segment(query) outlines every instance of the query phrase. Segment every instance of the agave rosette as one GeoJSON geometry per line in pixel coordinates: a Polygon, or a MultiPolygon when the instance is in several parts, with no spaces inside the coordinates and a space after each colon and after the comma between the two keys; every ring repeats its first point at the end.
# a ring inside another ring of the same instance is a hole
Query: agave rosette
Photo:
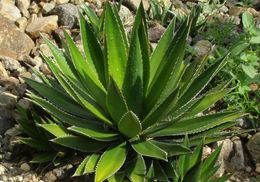
{"type": "Polygon", "coordinates": [[[169,178],[174,177],[170,161],[174,156],[190,152],[189,148],[182,144],[184,136],[189,135],[191,147],[197,145],[204,136],[206,142],[211,142],[227,135],[222,130],[235,124],[234,120],[244,114],[240,112],[223,112],[200,116],[196,115],[205,110],[229,92],[230,90],[221,85],[216,88],[201,94],[208,83],[226,63],[226,56],[220,59],[205,69],[206,58],[200,61],[189,62],[184,59],[186,41],[189,33],[196,23],[201,8],[195,7],[176,32],[174,30],[175,26],[172,20],[159,42],[156,48],[152,50],[148,41],[147,26],[144,9],[141,3],[137,13],[131,33],[128,39],[119,16],[117,7],[107,3],[102,18],[92,20],[95,24],[89,23],[80,13],[80,22],[81,36],[84,50],[82,54],[69,35],[65,31],[64,51],[45,39],[53,55],[52,59],[42,55],[53,74],[54,78],[47,77],[40,73],[41,83],[27,78],[26,82],[37,92],[28,92],[29,99],[36,104],[43,108],[54,118],[55,122],[39,125],[54,136],[51,142],[86,153],[86,157],[76,170],[75,175],[94,173],[96,182],[126,178],[135,182],[143,181],[147,178],[160,180],[162,172],[169,178]]]}

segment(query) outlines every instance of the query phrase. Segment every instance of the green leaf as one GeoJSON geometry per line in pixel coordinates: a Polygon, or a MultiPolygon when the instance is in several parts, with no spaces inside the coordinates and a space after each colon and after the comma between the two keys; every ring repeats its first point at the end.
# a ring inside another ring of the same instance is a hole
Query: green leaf
{"type": "Polygon", "coordinates": [[[254,21],[253,17],[250,13],[246,12],[245,11],[242,15],[242,20],[243,26],[244,28],[249,30],[250,32],[250,28],[251,30],[254,26],[254,21]]]}
{"type": "Polygon", "coordinates": [[[143,91],[143,63],[141,49],[138,34],[135,34],[132,39],[128,57],[128,59],[123,87],[123,92],[125,97],[128,104],[129,109],[131,110],[138,115],[140,115],[142,111],[143,91]]]}
{"type": "Polygon", "coordinates": [[[242,64],[242,68],[243,70],[246,74],[247,75],[251,78],[254,78],[257,74],[257,70],[251,65],[246,65],[242,64]]]}
{"type": "Polygon", "coordinates": [[[87,91],[83,88],[81,88],[81,84],[77,84],[74,80],[67,80],[69,79],[68,77],[66,78],[61,74],[58,68],[52,61],[45,57],[44,57],[47,63],[51,69],[55,76],[62,86],[67,93],[75,100],[79,103],[80,103],[95,115],[103,121],[110,125],[111,125],[111,122],[106,118],[102,112],[102,111],[95,101],[94,101],[92,97],[91,97],[86,93],[84,92],[87,91]]]}
{"type": "Polygon", "coordinates": [[[147,28],[146,16],[142,1],[141,2],[137,11],[135,18],[134,24],[132,30],[131,40],[135,39],[133,37],[137,34],[139,39],[140,47],[142,58],[143,75],[142,79],[143,83],[142,82],[143,90],[143,94],[141,95],[146,95],[146,93],[148,85],[150,73],[150,46],[148,37],[147,28]]]}
{"type": "Polygon", "coordinates": [[[96,167],[99,159],[100,157],[100,155],[98,154],[92,154],[89,158],[85,166],[84,172],[85,171],[87,173],[91,173],[95,172],[96,167]]]}
{"type": "Polygon", "coordinates": [[[196,147],[190,156],[188,153],[188,165],[186,165],[187,170],[191,169],[199,163],[200,163],[202,159],[203,148],[204,138],[197,147],[196,145],[196,147]]]}
{"type": "Polygon", "coordinates": [[[108,181],[109,182],[123,182],[124,181],[124,177],[125,177],[124,171],[120,172],[118,172],[113,175],[107,179],[108,181]]]}
{"type": "Polygon", "coordinates": [[[68,131],[63,127],[56,124],[39,124],[39,126],[43,128],[47,131],[54,135],[56,137],[61,137],[69,135],[68,131]]]}
{"type": "Polygon", "coordinates": [[[233,57],[238,55],[243,51],[249,46],[249,43],[248,43],[244,41],[241,41],[239,42],[233,46],[230,50],[230,56],[233,57]]]}
{"type": "Polygon", "coordinates": [[[132,138],[139,134],[141,132],[142,128],[140,121],[136,115],[131,111],[129,111],[123,115],[118,124],[118,128],[120,132],[129,138],[132,138]]]}
{"type": "Polygon", "coordinates": [[[77,126],[82,127],[90,125],[92,125],[92,123],[85,119],[80,118],[69,114],[59,109],[49,102],[39,97],[32,93],[29,93],[29,97],[30,97],[32,102],[38,105],[48,112],[49,113],[58,118],[64,123],[77,126]]]}
{"type": "Polygon", "coordinates": [[[150,67],[150,76],[149,85],[153,79],[160,64],[167,50],[174,35],[175,20],[172,20],[170,24],[168,26],[166,30],[159,41],[156,47],[151,56],[150,67]]]}
{"type": "MultiPolygon", "coordinates": [[[[86,58],[93,70],[94,70],[97,72],[99,80],[100,80],[104,87],[106,86],[106,75],[107,77],[105,70],[106,70],[104,62],[103,53],[100,45],[96,37],[96,36],[91,29],[90,25],[84,18],[82,14],[80,14],[80,28],[82,41],[85,54],[86,58]]],[[[89,13],[91,12],[90,7],[89,9],[86,5],[84,6],[87,12],[89,13]]],[[[97,20],[92,20],[96,23],[99,23],[95,21],[97,20]]],[[[95,19],[95,16],[92,18],[95,19]]]]}
{"type": "Polygon", "coordinates": [[[169,157],[176,156],[189,153],[191,152],[189,148],[179,144],[178,143],[162,142],[154,140],[151,140],[152,143],[167,152],[168,156],[169,157]]]}
{"type": "Polygon", "coordinates": [[[54,153],[38,153],[34,155],[32,161],[31,159],[30,163],[46,163],[51,161],[57,157],[57,153],[56,152],[54,153]]]}
{"type": "MultiPolygon", "coordinates": [[[[71,67],[70,67],[69,63],[66,58],[64,54],[56,45],[46,38],[44,36],[44,40],[45,42],[48,46],[51,51],[54,58],[53,60],[56,65],[58,65],[59,68],[61,72],[72,79],[73,79],[78,83],[80,82],[76,79],[76,75],[73,72],[71,67]]],[[[47,57],[43,55],[44,58],[48,58],[47,57]]]]}
{"type": "MultiPolygon", "coordinates": [[[[212,176],[208,175],[209,171],[214,167],[218,159],[218,157],[221,151],[222,145],[220,146],[208,157],[206,159],[203,163],[202,169],[201,172],[200,180],[203,181],[209,181],[209,180],[214,174],[212,176]]],[[[218,166],[217,169],[219,168],[218,166]]]]}
{"type": "Polygon", "coordinates": [[[186,112],[183,116],[183,117],[188,116],[196,115],[197,114],[201,112],[202,112],[207,109],[212,105],[225,96],[232,90],[230,89],[226,89],[222,90],[218,90],[211,92],[210,92],[207,94],[206,94],[199,99],[198,98],[198,102],[197,102],[191,107],[186,112]]]}
{"type": "Polygon", "coordinates": [[[86,163],[84,170],[86,173],[91,173],[95,172],[96,167],[98,163],[99,158],[100,160],[100,155],[98,154],[92,154],[89,158],[87,162],[86,163]]]}
{"type": "Polygon", "coordinates": [[[260,44],[260,36],[254,36],[250,38],[250,43],[253,44],[260,44]]]}
{"type": "Polygon", "coordinates": [[[190,182],[190,180],[191,178],[193,182],[199,182],[200,173],[202,165],[202,162],[201,162],[196,165],[190,170],[188,172],[184,177],[183,182],[190,182]]]}
{"type": "Polygon", "coordinates": [[[107,93],[108,92],[106,100],[107,104],[107,108],[111,116],[116,124],[120,121],[121,118],[128,110],[125,99],[121,91],[118,87],[115,81],[114,81],[111,77],[110,82],[108,89],[107,93]]]}
{"type": "Polygon", "coordinates": [[[85,171],[84,171],[86,163],[88,162],[89,158],[89,156],[86,156],[85,158],[80,164],[77,168],[74,174],[73,173],[73,177],[77,176],[81,176],[81,175],[85,174],[85,171]]]}
{"type": "Polygon", "coordinates": [[[145,182],[146,167],[145,162],[142,156],[141,155],[137,155],[137,157],[136,157],[127,164],[126,173],[126,174],[131,181],[134,182],[145,182]]]}
{"type": "Polygon", "coordinates": [[[73,64],[79,75],[81,81],[83,85],[94,99],[103,107],[105,107],[105,99],[106,91],[98,78],[98,77],[97,73],[93,70],[88,62],[84,58],[79,50],[76,46],[71,37],[64,30],[64,35],[69,49],[73,64]]]}
{"type": "Polygon", "coordinates": [[[158,123],[160,120],[165,118],[175,105],[176,102],[178,97],[177,98],[179,89],[175,89],[163,102],[154,106],[153,108],[144,119],[142,122],[142,124],[143,128],[147,128],[153,125],[154,124],[158,123]]]}
{"type": "Polygon", "coordinates": [[[96,152],[102,149],[108,145],[109,144],[104,142],[93,140],[93,139],[76,136],[63,136],[65,137],[60,137],[50,140],[53,142],[60,145],[74,149],[79,151],[86,152],[96,152]]]}
{"type": "Polygon", "coordinates": [[[166,52],[163,56],[163,60],[161,62],[151,83],[148,88],[148,94],[145,103],[146,109],[145,107],[145,112],[149,111],[157,102],[162,102],[171,94],[173,90],[177,88],[180,80],[183,74],[186,67],[186,63],[183,60],[184,55],[185,51],[186,41],[187,38],[192,25],[195,23],[197,18],[199,14],[193,12],[190,14],[195,16],[188,17],[185,22],[184,22],[176,33],[169,46],[166,52]]]}
{"type": "Polygon", "coordinates": [[[107,124],[111,126],[112,124],[112,122],[108,119],[107,118],[105,111],[94,101],[92,97],[81,88],[76,85],[73,81],[66,80],[66,78],[65,77],[61,75],[60,79],[61,79],[69,86],[72,91],[76,96],[81,104],[89,111],[95,116],[100,119],[107,124]]]}
{"type": "Polygon", "coordinates": [[[48,151],[52,149],[50,146],[50,145],[47,141],[41,140],[37,140],[30,138],[19,138],[20,141],[25,144],[30,146],[31,147],[41,151],[48,151]]]}
{"type": "Polygon", "coordinates": [[[154,176],[155,176],[154,178],[160,181],[168,181],[168,179],[167,175],[164,170],[160,164],[157,160],[154,160],[153,164],[154,168],[154,176]]]}
{"type": "Polygon", "coordinates": [[[184,105],[186,105],[188,103],[196,96],[202,91],[209,82],[217,73],[226,63],[226,57],[228,56],[224,56],[224,57],[217,61],[202,73],[192,82],[188,88],[183,94],[179,100],[176,105],[176,108],[181,107],[184,105]]]}
{"type": "Polygon", "coordinates": [[[151,164],[148,171],[146,175],[146,177],[148,180],[149,181],[154,181],[154,174],[155,176],[154,171],[153,161],[152,159],[151,164]]]}
{"type": "Polygon", "coordinates": [[[151,135],[152,137],[165,136],[174,136],[190,134],[194,134],[213,128],[229,121],[231,121],[244,115],[244,113],[240,112],[228,112],[224,113],[218,113],[199,117],[195,117],[183,119],[180,121],[167,126],[163,129],[159,131],[152,134],[151,135]]]}
{"type": "Polygon", "coordinates": [[[121,168],[125,161],[127,154],[128,149],[127,148],[127,144],[128,143],[124,142],[120,144],[114,144],[109,147],[102,155],[97,165],[95,177],[95,182],[101,182],[108,178],[114,174],[121,168]]]}
{"type": "Polygon", "coordinates": [[[88,5],[84,4],[82,6],[83,11],[84,11],[88,18],[91,23],[91,24],[95,30],[96,33],[99,32],[99,25],[100,27],[99,22],[99,18],[96,14],[88,5]]]}
{"type": "Polygon", "coordinates": [[[115,81],[119,87],[121,89],[123,85],[125,69],[126,69],[127,55],[127,46],[125,42],[123,33],[119,22],[117,21],[122,21],[117,19],[114,11],[109,3],[107,3],[105,10],[105,38],[106,42],[108,67],[109,76],[111,76],[115,81]]]}
{"type": "Polygon", "coordinates": [[[136,152],[141,155],[155,158],[160,159],[165,161],[169,160],[167,158],[167,153],[163,150],[149,141],[138,140],[136,141],[131,142],[131,145],[136,152]]]}
{"type": "Polygon", "coordinates": [[[112,141],[118,139],[119,136],[118,133],[117,133],[113,131],[106,131],[102,126],[98,125],[92,125],[88,127],[78,127],[74,126],[67,128],[70,130],[77,133],[88,137],[99,141],[112,141]]]}

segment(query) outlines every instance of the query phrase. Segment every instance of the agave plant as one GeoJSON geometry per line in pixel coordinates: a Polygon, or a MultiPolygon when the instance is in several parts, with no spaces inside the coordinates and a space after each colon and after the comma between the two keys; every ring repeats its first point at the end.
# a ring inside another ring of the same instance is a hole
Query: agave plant
{"type": "MultiPolygon", "coordinates": [[[[192,180],[194,182],[226,182],[230,176],[224,175],[218,178],[216,177],[216,173],[219,169],[220,165],[217,162],[222,146],[223,145],[220,146],[204,160],[202,159],[203,149],[203,143],[201,140],[201,143],[195,148],[193,152],[189,154],[181,155],[178,160],[171,162],[174,167],[175,171],[174,182],[188,182],[192,180]]],[[[184,142],[187,147],[189,146],[189,142],[187,138],[186,137],[184,142]]]]}
{"type": "Polygon", "coordinates": [[[52,58],[43,56],[53,74],[54,79],[40,74],[41,83],[27,78],[26,81],[36,92],[28,91],[28,95],[30,100],[47,111],[56,120],[52,123],[38,125],[53,135],[51,141],[59,145],[74,149],[85,153],[86,156],[73,175],[94,174],[95,182],[100,182],[105,180],[114,181],[121,181],[125,179],[135,182],[150,180],[160,180],[163,172],[169,179],[174,177],[174,171],[170,162],[174,156],[189,153],[190,149],[183,144],[184,137],[189,134],[190,146],[197,146],[205,136],[205,143],[215,141],[227,135],[222,130],[235,124],[234,120],[244,114],[240,112],[224,112],[200,116],[196,114],[205,110],[228,93],[230,89],[226,89],[223,84],[209,91],[204,91],[205,87],[224,65],[226,56],[220,59],[205,70],[206,59],[190,62],[184,59],[186,40],[190,32],[196,23],[200,8],[196,6],[175,33],[174,20],[169,25],[156,48],[152,50],[149,43],[147,33],[147,27],[143,5],[141,4],[137,12],[131,35],[127,36],[119,16],[117,7],[107,3],[103,14],[102,43],[92,28],[98,26],[93,26],[80,14],[80,27],[84,53],[79,50],[69,35],[65,32],[64,50],[60,49],[46,39],[53,56],[52,58]]]}

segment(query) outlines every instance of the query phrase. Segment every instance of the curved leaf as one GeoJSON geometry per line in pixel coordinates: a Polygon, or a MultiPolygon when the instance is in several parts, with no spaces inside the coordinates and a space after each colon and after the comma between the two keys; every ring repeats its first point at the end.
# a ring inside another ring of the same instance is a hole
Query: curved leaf
{"type": "Polygon", "coordinates": [[[86,156],[85,158],[80,164],[77,168],[73,175],[73,177],[76,176],[80,176],[84,174],[85,174],[85,170],[84,172],[85,166],[86,164],[89,159],[89,156],[86,156]]]}
{"type": "Polygon", "coordinates": [[[135,151],[141,155],[155,158],[160,159],[165,161],[169,160],[167,158],[167,153],[163,150],[157,146],[153,144],[149,141],[145,141],[139,140],[137,141],[135,141],[131,142],[131,145],[135,151]]]}
{"type": "Polygon", "coordinates": [[[117,19],[111,6],[108,2],[107,5],[105,9],[105,36],[107,52],[107,61],[109,76],[111,76],[115,81],[121,90],[123,84],[126,65],[127,59],[127,54],[126,50],[127,46],[123,37],[123,33],[121,29],[121,27],[118,21],[122,21],[117,19]]]}
{"type": "Polygon", "coordinates": [[[121,91],[118,87],[115,81],[111,78],[110,82],[107,93],[108,92],[106,100],[107,108],[111,116],[116,124],[118,123],[123,115],[124,114],[128,111],[128,108],[125,100],[123,95],[121,91]]]}
{"type": "Polygon", "coordinates": [[[77,133],[88,137],[96,140],[103,141],[112,141],[118,139],[119,136],[118,133],[117,133],[113,131],[107,131],[103,128],[101,126],[95,125],[91,125],[93,126],[85,127],[78,127],[74,126],[67,128],[70,130],[77,133]]]}
{"type": "MultiPolygon", "coordinates": [[[[91,29],[90,25],[85,19],[81,13],[80,14],[80,28],[82,41],[85,54],[86,57],[89,64],[92,68],[94,70],[97,72],[99,79],[103,85],[104,86],[106,86],[106,80],[105,67],[102,49],[101,50],[101,46],[98,41],[94,33],[91,29]]],[[[89,6],[84,5],[85,9],[87,12],[91,12],[90,8],[87,7],[89,6]]]]}
{"type": "Polygon", "coordinates": [[[132,160],[127,164],[126,173],[129,179],[133,182],[145,182],[146,167],[145,162],[142,156],[141,155],[137,155],[137,157],[132,160]]]}
{"type": "Polygon", "coordinates": [[[138,115],[141,114],[142,109],[143,93],[143,63],[141,49],[138,34],[136,33],[131,42],[130,50],[129,52],[128,59],[123,87],[123,92],[129,108],[131,110],[138,115]]]}
{"type": "Polygon", "coordinates": [[[120,120],[118,124],[118,128],[120,132],[129,138],[132,138],[139,134],[141,132],[142,128],[140,121],[136,115],[131,111],[125,113],[120,120]]]}
{"type": "Polygon", "coordinates": [[[100,160],[100,155],[98,154],[92,154],[89,158],[87,162],[86,163],[84,170],[86,173],[91,173],[95,172],[96,167],[98,163],[99,158],[100,160]]]}
{"type": "Polygon", "coordinates": [[[127,154],[127,146],[126,142],[124,142],[120,144],[114,144],[109,147],[102,155],[97,165],[95,177],[95,182],[101,182],[108,178],[114,174],[121,168],[125,161],[127,154]]]}
{"type": "Polygon", "coordinates": [[[197,133],[213,128],[229,121],[231,121],[242,116],[245,113],[239,112],[228,112],[224,113],[219,113],[197,117],[183,119],[180,121],[167,126],[166,128],[152,134],[150,135],[154,137],[163,136],[173,136],[180,135],[193,134],[197,133]]]}
{"type": "Polygon", "coordinates": [[[167,142],[155,141],[157,140],[151,140],[152,143],[167,152],[168,156],[169,157],[176,156],[189,153],[191,152],[189,148],[183,145],[177,143],[167,142]]]}
{"type": "Polygon", "coordinates": [[[94,152],[98,151],[102,149],[108,145],[108,143],[97,141],[92,139],[75,136],[63,136],[65,137],[60,137],[50,140],[53,142],[60,145],[74,149],[79,151],[86,152],[94,152]]]}
{"type": "Polygon", "coordinates": [[[39,124],[39,126],[43,128],[47,131],[54,135],[56,137],[62,137],[68,135],[69,135],[68,131],[63,127],[56,124],[39,124]]]}

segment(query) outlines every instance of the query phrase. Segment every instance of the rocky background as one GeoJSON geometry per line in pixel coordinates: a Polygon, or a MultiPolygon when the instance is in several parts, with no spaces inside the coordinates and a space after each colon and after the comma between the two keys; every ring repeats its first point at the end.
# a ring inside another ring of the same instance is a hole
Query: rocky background
{"type": "MultiPolygon", "coordinates": [[[[29,101],[24,98],[27,87],[24,82],[23,77],[36,79],[30,68],[35,68],[45,74],[50,74],[48,67],[44,64],[40,54],[51,55],[47,46],[43,41],[42,36],[48,37],[54,42],[59,45],[60,44],[59,37],[62,37],[62,28],[71,34],[79,47],[81,46],[78,23],[78,7],[84,3],[89,4],[99,15],[102,11],[102,0],[36,0],[0,0],[0,182],[29,182],[44,181],[48,182],[57,181],[75,181],[83,179],[71,179],[67,178],[73,171],[77,161],[77,156],[72,157],[66,165],[52,169],[46,167],[29,164],[30,156],[24,155],[24,151],[28,151],[28,148],[20,143],[16,137],[20,132],[18,127],[15,122],[19,117],[15,111],[17,105],[26,108],[30,107],[29,101]]],[[[224,143],[220,158],[221,168],[218,173],[220,177],[224,172],[233,173],[229,181],[246,182],[260,180],[260,132],[253,135],[246,134],[219,142],[224,143]]],[[[220,15],[225,19],[231,16],[235,17],[238,26],[241,22],[240,16],[242,12],[247,11],[254,15],[259,25],[260,23],[260,2],[255,0],[252,8],[245,8],[234,6],[235,1],[229,2],[227,6],[222,7],[220,15]]],[[[120,15],[126,26],[131,27],[134,17],[134,12],[141,0],[125,0],[120,11],[120,15]]],[[[180,14],[185,14],[194,3],[203,3],[208,0],[191,1],[191,2],[175,0],[174,2],[173,11],[180,14]]],[[[155,46],[165,28],[161,25],[157,23],[151,23],[149,30],[149,36],[150,40],[155,46]]],[[[211,45],[208,41],[198,39],[194,45],[198,55],[202,55],[208,52],[211,45]]],[[[215,146],[204,146],[204,156],[209,155],[215,146]]],[[[149,1],[147,0],[144,3],[146,10],[149,9],[149,1]]],[[[165,0],[165,5],[170,4],[170,1],[165,0]]]]}

